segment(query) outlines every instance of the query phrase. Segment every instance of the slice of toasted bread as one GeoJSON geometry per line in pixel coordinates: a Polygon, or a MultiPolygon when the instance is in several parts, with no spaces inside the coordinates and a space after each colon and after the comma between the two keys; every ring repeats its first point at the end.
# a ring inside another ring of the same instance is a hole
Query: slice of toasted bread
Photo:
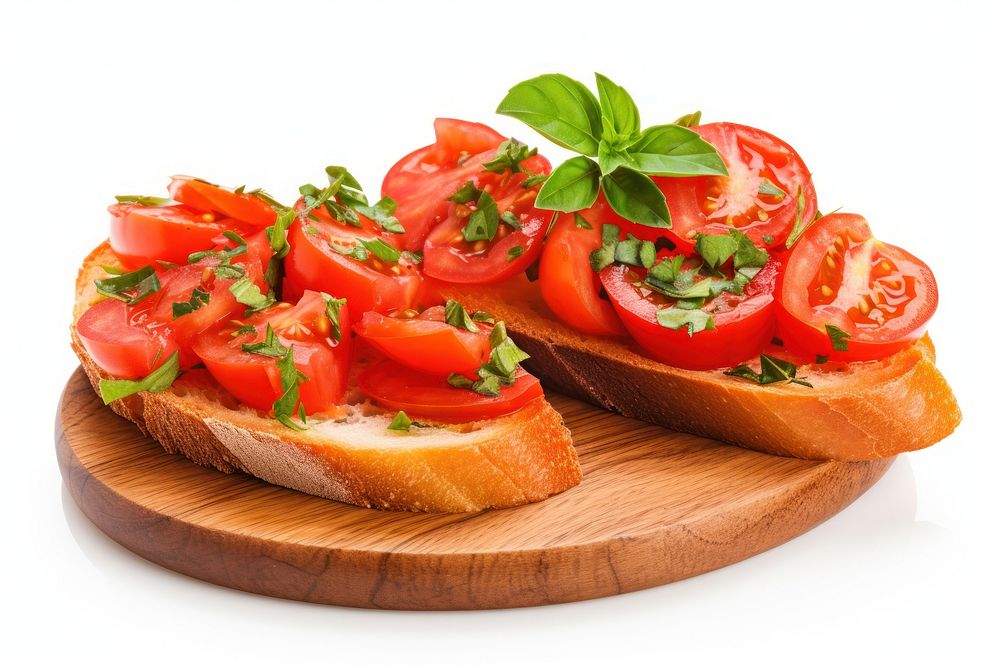
{"type": "MultiPolygon", "coordinates": [[[[179,453],[200,464],[226,472],[243,471],[269,482],[338,501],[381,509],[438,512],[466,512],[514,506],[538,501],[580,483],[581,474],[575,449],[559,414],[541,397],[512,415],[468,424],[410,429],[410,433],[395,433],[387,429],[391,416],[365,401],[358,391],[349,396],[340,419],[311,419],[312,427],[304,432],[293,431],[273,419],[242,406],[204,371],[197,368],[180,376],[168,392],[138,394],[112,403],[110,407],[158,441],[169,452],[179,453]]],[[[116,265],[116,259],[105,242],[88,256],[78,274],[71,343],[95,389],[100,379],[108,377],[87,353],[77,335],[75,322],[98,297],[92,281],[105,275],[101,265],[116,265]]]]}
{"type": "Polygon", "coordinates": [[[803,458],[853,461],[877,459],[930,446],[950,434],[961,420],[961,412],[947,383],[935,365],[934,349],[928,336],[909,348],[880,361],[800,367],[799,371],[815,388],[790,384],[759,385],[714,371],[691,371],[668,366],[643,355],[626,340],[592,337],[577,332],[560,322],[544,303],[537,288],[521,276],[504,284],[486,287],[442,287],[445,296],[459,300],[469,309],[484,310],[503,320],[531,359],[525,365],[549,387],[632,418],[773,454],[803,458]]]}

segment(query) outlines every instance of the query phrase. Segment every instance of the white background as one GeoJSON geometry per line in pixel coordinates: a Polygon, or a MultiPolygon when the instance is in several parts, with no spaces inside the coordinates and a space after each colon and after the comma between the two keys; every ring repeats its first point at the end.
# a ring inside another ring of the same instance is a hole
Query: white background
{"type": "Polygon", "coordinates": [[[4,217],[2,340],[3,366],[2,586],[0,655],[20,657],[9,665],[72,660],[74,664],[209,664],[238,659],[244,664],[369,664],[389,661],[490,664],[615,662],[629,656],[676,664],[813,664],[941,661],[965,665],[996,659],[998,429],[996,327],[998,186],[997,19],[992,3],[706,3],[420,3],[212,3],[204,1],[161,3],[5,3],[0,20],[0,184],[4,217]],[[88,523],[62,489],[50,436],[59,392],[77,363],[67,345],[73,280],[79,260],[106,235],[106,205],[119,193],[163,194],[168,175],[187,172],[229,185],[264,186],[287,200],[304,180],[320,181],[325,164],[347,164],[374,193],[386,168],[402,153],[431,141],[431,121],[437,114],[479,120],[535,143],[537,134],[492,112],[510,85],[541,72],[560,70],[590,83],[596,69],[630,89],[648,125],[700,108],[707,120],[734,120],[773,131],[796,147],[814,172],[821,206],[865,213],[880,238],[907,247],[936,269],[942,301],[931,327],[943,369],[966,415],[957,433],[932,449],[901,457],[882,482],[845,512],[797,540],[746,562],[686,582],[619,597],[547,608],[490,612],[408,613],[341,609],[264,598],[211,586],[161,569],[120,548],[88,523]]]}

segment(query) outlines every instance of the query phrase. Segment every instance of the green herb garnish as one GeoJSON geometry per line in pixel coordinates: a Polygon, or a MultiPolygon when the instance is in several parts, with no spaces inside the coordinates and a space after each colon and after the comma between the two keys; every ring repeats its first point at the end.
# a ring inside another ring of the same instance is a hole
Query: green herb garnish
{"type": "Polygon", "coordinates": [[[414,423],[406,414],[404,411],[399,411],[387,426],[389,430],[408,432],[414,423]]]}
{"type": "Polygon", "coordinates": [[[839,328],[831,324],[825,324],[825,329],[827,334],[831,341],[833,350],[841,352],[848,350],[848,341],[851,337],[851,335],[839,328]]]}
{"type": "Polygon", "coordinates": [[[166,205],[173,201],[169,198],[152,196],[132,195],[119,195],[115,197],[117,202],[122,203],[133,203],[141,206],[150,207],[158,207],[166,205]]]}
{"type": "Polygon", "coordinates": [[[492,240],[496,234],[499,223],[499,215],[495,200],[488,192],[482,191],[477,199],[476,208],[470,215],[466,224],[462,229],[462,235],[467,242],[473,242],[482,240],[487,241],[492,240]]]}
{"type": "Polygon", "coordinates": [[[134,305],[142,301],[159,290],[161,286],[157,275],[152,266],[146,266],[135,271],[121,274],[108,278],[95,280],[95,285],[97,292],[105,296],[122,301],[128,305],[134,305]]]}
{"type": "Polygon", "coordinates": [[[524,254],[524,248],[520,246],[513,246],[508,250],[507,255],[507,261],[510,262],[524,254]]]}
{"type": "Polygon", "coordinates": [[[251,281],[248,277],[244,276],[230,285],[229,290],[239,303],[248,306],[243,316],[260,311],[275,303],[275,298],[273,293],[263,294],[258,286],[251,281]]]}
{"type": "Polygon", "coordinates": [[[155,393],[164,391],[172,385],[180,371],[179,351],[175,351],[166,361],[144,378],[137,380],[117,380],[101,379],[99,383],[99,390],[103,401],[105,405],[117,400],[145,391],[155,393]]]}
{"type": "Polygon", "coordinates": [[[501,174],[508,170],[514,173],[522,171],[520,163],[534,156],[538,152],[537,148],[530,148],[525,144],[513,138],[500,143],[494,158],[482,165],[485,171],[501,174]]]}
{"type": "Polygon", "coordinates": [[[343,298],[337,299],[325,293],[320,293],[326,304],[326,315],[329,321],[331,328],[330,338],[335,341],[341,342],[342,338],[341,319],[341,309],[347,304],[347,299],[343,298]]]}
{"type": "Polygon", "coordinates": [[[445,305],[445,322],[450,325],[475,333],[480,331],[480,328],[475,324],[474,320],[459,302],[454,300],[448,300],[445,305]]]}
{"type": "Polygon", "coordinates": [[[194,312],[210,302],[210,293],[203,290],[199,287],[195,287],[192,291],[190,299],[184,302],[176,302],[172,304],[172,310],[173,320],[194,312]]]}
{"type": "Polygon", "coordinates": [[[760,354],[761,371],[757,373],[749,365],[742,364],[724,373],[727,375],[737,377],[755,382],[762,385],[783,382],[793,383],[812,388],[812,384],[796,377],[797,367],[790,362],[765,354],[760,354]]]}

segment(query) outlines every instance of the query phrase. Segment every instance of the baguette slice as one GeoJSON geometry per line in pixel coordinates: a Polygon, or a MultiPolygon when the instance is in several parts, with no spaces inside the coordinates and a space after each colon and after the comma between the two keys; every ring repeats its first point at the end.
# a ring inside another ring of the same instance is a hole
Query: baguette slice
{"type": "MultiPolygon", "coordinates": [[[[387,430],[391,415],[365,401],[357,392],[344,408],[347,420],[311,419],[311,428],[300,433],[237,403],[206,371],[195,369],[180,376],[168,392],[138,394],[112,403],[110,407],[159,442],[169,452],[182,454],[197,463],[227,472],[242,471],[272,483],[330,499],[371,508],[434,512],[467,512],[515,506],[544,499],[579,483],[581,476],[576,450],[559,414],[543,398],[532,402],[513,415],[462,425],[412,429],[406,435],[387,430]]],[[[92,281],[105,275],[101,265],[116,265],[116,259],[105,242],[87,257],[78,275],[71,344],[96,391],[100,379],[108,377],[88,355],[77,334],[75,322],[98,297],[92,281]]]]}
{"type": "Polygon", "coordinates": [[[632,418],[772,454],[809,459],[852,461],[877,459],[930,446],[950,434],[961,420],[961,413],[951,389],[935,365],[934,347],[926,336],[911,347],[880,361],[800,366],[799,377],[807,376],[814,389],[791,384],[758,385],[714,371],[692,371],[672,367],[644,356],[627,341],[587,336],[567,327],[547,308],[537,288],[521,276],[490,288],[442,286],[443,295],[461,301],[466,308],[484,310],[505,321],[521,348],[532,356],[525,366],[553,389],[632,418]]]}

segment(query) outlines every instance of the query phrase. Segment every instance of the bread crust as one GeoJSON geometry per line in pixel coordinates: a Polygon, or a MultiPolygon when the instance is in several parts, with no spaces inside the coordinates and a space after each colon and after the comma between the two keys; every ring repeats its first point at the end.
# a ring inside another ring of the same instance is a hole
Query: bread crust
{"type": "Polygon", "coordinates": [[[560,323],[544,304],[536,288],[520,279],[488,288],[442,287],[445,296],[460,300],[467,308],[484,310],[505,321],[521,347],[532,356],[524,365],[543,380],[547,387],[635,419],[772,454],[809,459],[860,461],[882,458],[930,446],[950,434],[961,420],[961,413],[951,389],[935,365],[934,347],[927,335],[911,347],[880,361],[800,367],[800,375],[808,375],[814,389],[786,383],[761,386],[714,371],[692,371],[669,366],[644,356],[626,340],[583,335],[560,323]]]}
{"type": "MultiPolygon", "coordinates": [[[[168,452],[181,454],[198,464],[229,473],[241,471],[272,483],[330,499],[376,509],[436,512],[467,512],[508,507],[538,501],[578,484],[582,478],[575,448],[559,413],[540,397],[512,415],[456,427],[428,429],[426,433],[394,434],[384,429],[388,418],[360,427],[321,421],[309,431],[295,432],[251,410],[241,407],[204,371],[194,370],[183,374],[169,391],[153,394],[144,392],[112,403],[110,408],[159,442],[168,452]]],[[[109,377],[84,350],[74,323],[97,296],[92,281],[103,274],[101,265],[116,263],[105,242],[87,257],[78,275],[76,304],[71,332],[73,348],[96,392],[100,379],[109,377]]]]}

